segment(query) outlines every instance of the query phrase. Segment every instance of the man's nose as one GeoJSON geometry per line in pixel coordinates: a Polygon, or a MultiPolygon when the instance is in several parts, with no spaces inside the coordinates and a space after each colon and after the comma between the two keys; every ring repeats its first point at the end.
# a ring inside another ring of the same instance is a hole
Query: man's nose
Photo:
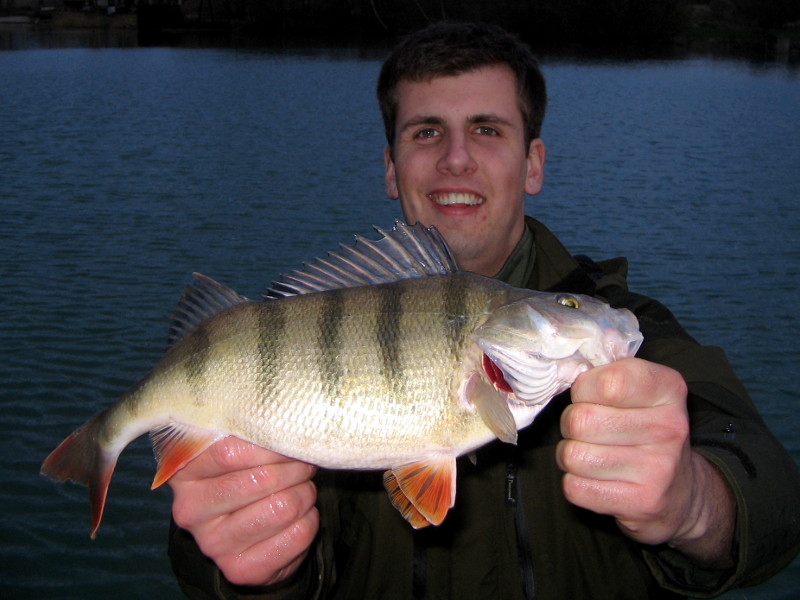
{"type": "Polygon", "coordinates": [[[462,135],[450,135],[446,143],[443,148],[443,154],[440,158],[437,167],[442,171],[446,171],[454,175],[460,175],[473,172],[477,168],[477,164],[469,147],[467,138],[462,135]]]}

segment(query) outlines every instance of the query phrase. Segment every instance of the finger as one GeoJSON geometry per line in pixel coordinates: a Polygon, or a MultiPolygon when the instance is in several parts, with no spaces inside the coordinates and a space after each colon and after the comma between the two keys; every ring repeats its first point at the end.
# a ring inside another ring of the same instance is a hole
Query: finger
{"type": "Polygon", "coordinates": [[[584,402],[577,404],[568,405],[562,413],[560,423],[562,436],[566,439],[579,440],[596,444],[626,446],[643,445],[647,446],[685,438],[688,434],[688,423],[679,405],[658,406],[651,408],[622,408],[584,402]]]}
{"type": "Polygon", "coordinates": [[[647,484],[663,487],[662,483],[670,482],[675,478],[676,462],[640,446],[612,446],[587,443],[571,440],[561,440],[556,449],[556,461],[561,470],[574,476],[603,481],[629,482],[636,484],[647,484]]]}
{"type": "Polygon", "coordinates": [[[679,402],[686,397],[686,383],[678,372],[668,367],[640,359],[629,358],[589,370],[581,375],[572,386],[571,396],[573,403],[588,402],[623,408],[636,407],[650,407],[679,402]]]}
{"type": "Polygon", "coordinates": [[[197,479],[212,478],[233,471],[244,469],[255,466],[291,460],[283,456],[234,436],[228,436],[211,445],[208,449],[196,457],[172,477],[182,479],[197,479]]]}
{"type": "Polygon", "coordinates": [[[188,529],[200,522],[238,511],[275,493],[310,480],[316,469],[311,465],[293,460],[284,461],[226,473],[220,476],[182,483],[178,481],[171,484],[174,492],[173,516],[177,524],[188,529]]]}
{"type": "Polygon", "coordinates": [[[277,537],[298,534],[294,529],[311,511],[315,511],[316,489],[313,482],[308,481],[277,492],[225,516],[218,520],[206,522],[203,528],[208,532],[207,536],[201,532],[197,537],[204,538],[205,542],[201,544],[201,549],[211,557],[241,554],[243,550],[277,537]],[[223,536],[214,534],[225,531],[223,536]]]}
{"type": "Polygon", "coordinates": [[[565,474],[563,481],[563,488],[565,496],[571,503],[596,513],[613,516],[626,534],[643,543],[650,544],[659,544],[670,537],[670,531],[674,531],[674,526],[669,525],[670,504],[662,490],[625,481],[606,481],[565,474]]]}
{"type": "Polygon", "coordinates": [[[310,546],[317,533],[319,526],[319,514],[313,506],[305,515],[274,536],[253,545],[242,552],[220,557],[217,564],[228,580],[237,585],[267,585],[287,579],[298,569],[307,555],[310,546]]]}
{"type": "Polygon", "coordinates": [[[563,478],[562,485],[565,497],[570,502],[575,505],[597,513],[615,516],[637,512],[636,500],[641,494],[641,488],[638,484],[626,481],[609,481],[583,477],[566,472],[563,478]]]}

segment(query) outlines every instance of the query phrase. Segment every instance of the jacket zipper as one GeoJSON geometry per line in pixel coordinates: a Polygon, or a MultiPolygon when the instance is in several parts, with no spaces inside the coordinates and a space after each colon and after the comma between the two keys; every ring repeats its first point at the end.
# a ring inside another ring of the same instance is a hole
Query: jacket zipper
{"type": "Polygon", "coordinates": [[[508,461],[505,486],[505,495],[506,505],[514,511],[514,520],[518,553],[522,578],[523,590],[523,597],[527,600],[534,600],[536,596],[535,583],[528,530],[517,471],[517,466],[515,457],[508,461]]]}

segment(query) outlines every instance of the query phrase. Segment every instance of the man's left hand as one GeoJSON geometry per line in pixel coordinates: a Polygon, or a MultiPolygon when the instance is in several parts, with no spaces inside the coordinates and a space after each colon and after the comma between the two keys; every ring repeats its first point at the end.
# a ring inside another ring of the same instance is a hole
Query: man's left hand
{"type": "Polygon", "coordinates": [[[555,455],[564,474],[563,485],[565,496],[572,503],[595,512],[613,516],[624,534],[644,544],[667,543],[702,563],[719,567],[729,565],[735,510],[733,497],[720,472],[691,448],[686,383],[679,373],[665,366],[634,358],[591,369],[579,377],[572,387],[572,404],[565,409],[561,421],[562,439],[555,455]]]}

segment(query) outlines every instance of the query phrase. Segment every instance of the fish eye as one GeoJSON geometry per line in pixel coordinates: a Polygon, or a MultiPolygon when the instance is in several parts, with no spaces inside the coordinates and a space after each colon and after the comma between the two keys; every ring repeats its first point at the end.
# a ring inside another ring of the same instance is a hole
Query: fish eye
{"type": "Polygon", "coordinates": [[[566,294],[561,294],[556,297],[556,301],[560,304],[566,307],[574,309],[580,309],[580,303],[576,297],[566,294]]]}

